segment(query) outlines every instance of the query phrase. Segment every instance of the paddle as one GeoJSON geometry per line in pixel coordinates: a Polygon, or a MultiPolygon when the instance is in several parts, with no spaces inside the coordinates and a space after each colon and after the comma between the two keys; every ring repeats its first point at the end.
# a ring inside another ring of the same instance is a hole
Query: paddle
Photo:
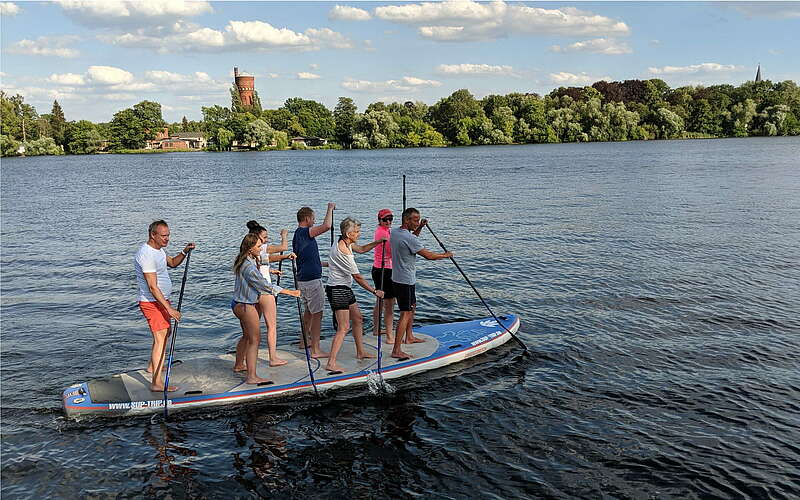
{"type": "MultiPolygon", "coordinates": [[[[333,215],[334,211],[331,211],[331,227],[330,231],[331,249],[334,245],[334,220],[333,215]]],[[[338,322],[334,311],[332,309],[332,327],[335,333],[338,329],[338,322]]],[[[327,272],[330,273],[330,267],[327,272]]],[[[330,274],[327,275],[330,276],[330,274]]]]}
{"type": "MultiPolygon", "coordinates": [[[[169,353],[165,378],[164,393],[164,415],[166,420],[168,417],[168,409],[167,404],[168,398],[169,378],[170,374],[175,342],[177,336],[178,322],[176,319],[172,331],[172,336],[169,353]]],[[[186,254],[186,259],[185,266],[177,308],[177,311],[180,312],[186,283],[190,258],[192,250],[190,248],[186,254]]]]}
{"type": "Polygon", "coordinates": [[[405,211],[406,207],[406,177],[407,176],[403,175],[403,211],[405,211]]]}
{"type": "MultiPolygon", "coordinates": [[[[310,379],[314,389],[315,395],[319,396],[311,366],[309,350],[309,345],[303,320],[300,302],[300,298],[296,297],[297,307],[304,347],[310,379]]],[[[295,288],[297,288],[297,282],[298,282],[295,262],[292,258],[292,269],[295,288]]]]}
{"type": "MultiPolygon", "coordinates": [[[[383,306],[383,297],[379,297],[378,306],[378,322],[377,329],[378,333],[377,356],[377,372],[382,380],[381,369],[382,352],[381,345],[381,330],[383,306]]],[[[381,265],[381,273],[380,290],[385,291],[384,281],[385,277],[384,270],[385,272],[385,251],[386,241],[382,242],[381,265]]],[[[389,333],[387,330],[387,336],[389,333]]]]}
{"type": "MultiPolygon", "coordinates": [[[[470,286],[498,324],[506,330],[523,349],[527,352],[528,350],[527,346],[512,332],[502,323],[494,313],[478,291],[453,257],[451,255],[450,259],[470,286]]],[[[436,235],[428,222],[426,225],[433,236],[444,252],[448,252],[444,245],[436,235]]]]}

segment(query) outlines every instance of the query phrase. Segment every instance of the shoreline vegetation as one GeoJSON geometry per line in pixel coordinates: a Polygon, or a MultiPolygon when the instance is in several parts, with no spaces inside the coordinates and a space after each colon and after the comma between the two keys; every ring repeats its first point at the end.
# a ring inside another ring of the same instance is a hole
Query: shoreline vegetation
{"type": "Polygon", "coordinates": [[[332,111],[319,102],[296,97],[288,99],[279,109],[262,109],[257,98],[253,106],[243,106],[235,86],[231,88],[231,107],[202,107],[202,121],[184,120],[170,124],[163,120],[159,102],[144,101],[116,113],[109,123],[94,123],[87,120],[67,121],[60,104],[55,100],[50,113],[41,115],[18,94],[11,97],[0,91],[0,151],[3,157],[72,154],[117,153],[132,154],[197,151],[256,151],[298,149],[366,149],[582,142],[607,142],[637,140],[698,139],[757,136],[800,136],[800,89],[795,82],[748,81],[740,85],[689,86],[673,89],[660,79],[599,82],[587,87],[561,87],[544,96],[531,93],[514,93],[476,98],[464,88],[430,105],[420,102],[372,103],[360,114],[351,98],[341,97],[332,111]]]}

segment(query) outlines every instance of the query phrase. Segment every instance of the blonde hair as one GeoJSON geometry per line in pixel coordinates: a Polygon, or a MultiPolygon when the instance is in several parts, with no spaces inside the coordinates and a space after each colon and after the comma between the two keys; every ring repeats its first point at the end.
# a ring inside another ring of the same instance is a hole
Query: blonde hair
{"type": "Polygon", "coordinates": [[[240,250],[234,262],[233,269],[234,274],[238,273],[241,267],[247,258],[250,250],[256,243],[260,243],[260,237],[255,233],[248,233],[243,239],[240,246],[240,250]]]}

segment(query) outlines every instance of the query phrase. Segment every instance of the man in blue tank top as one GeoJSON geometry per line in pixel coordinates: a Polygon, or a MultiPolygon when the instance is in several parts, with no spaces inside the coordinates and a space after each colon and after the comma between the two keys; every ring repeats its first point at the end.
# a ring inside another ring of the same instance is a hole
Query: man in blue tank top
{"type": "Polygon", "coordinates": [[[315,214],[310,207],[302,207],[297,213],[298,227],[294,233],[292,241],[293,252],[297,255],[296,260],[298,268],[297,281],[297,287],[301,292],[301,296],[305,306],[305,310],[303,318],[306,331],[310,339],[311,356],[315,358],[326,358],[330,354],[321,350],[320,341],[320,335],[324,304],[324,290],[322,282],[322,264],[317,243],[315,238],[331,230],[333,214],[335,203],[330,202],[327,206],[326,216],[322,224],[314,226],[315,214]]]}

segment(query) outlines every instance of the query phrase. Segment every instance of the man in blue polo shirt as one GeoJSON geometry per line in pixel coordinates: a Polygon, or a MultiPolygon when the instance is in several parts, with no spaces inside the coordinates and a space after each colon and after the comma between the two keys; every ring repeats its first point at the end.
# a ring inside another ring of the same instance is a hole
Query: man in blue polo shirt
{"type": "Polygon", "coordinates": [[[397,325],[394,347],[391,354],[393,358],[404,359],[412,357],[400,349],[403,343],[409,344],[419,342],[424,342],[424,340],[413,336],[412,328],[416,303],[415,287],[416,283],[416,254],[420,255],[429,260],[438,260],[448,258],[453,256],[452,252],[436,253],[424,248],[418,238],[419,233],[428,221],[420,219],[420,212],[414,208],[408,208],[402,212],[402,226],[391,233],[390,242],[393,261],[392,281],[400,315],[397,325]]]}
{"type": "Polygon", "coordinates": [[[331,230],[333,214],[335,203],[330,202],[327,206],[327,212],[322,224],[314,226],[315,214],[310,207],[302,207],[297,213],[298,227],[294,233],[292,242],[293,252],[297,255],[296,260],[298,268],[297,273],[297,287],[301,292],[301,296],[305,305],[304,324],[310,339],[311,356],[315,358],[326,358],[330,354],[321,350],[320,341],[320,335],[324,304],[324,290],[322,282],[322,264],[319,253],[316,237],[331,230]]]}

